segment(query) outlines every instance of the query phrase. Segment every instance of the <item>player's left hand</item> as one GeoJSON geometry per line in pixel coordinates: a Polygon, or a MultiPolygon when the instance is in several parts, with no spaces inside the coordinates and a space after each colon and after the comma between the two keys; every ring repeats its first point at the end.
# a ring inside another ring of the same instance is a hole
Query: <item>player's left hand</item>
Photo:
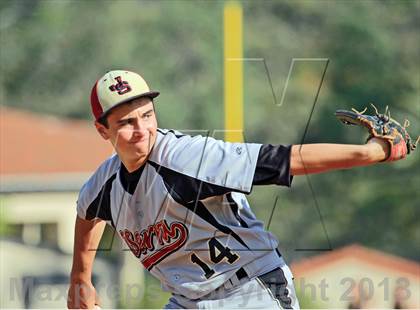
{"type": "Polygon", "coordinates": [[[366,110],[359,112],[353,108],[353,111],[343,110],[337,110],[335,113],[336,117],[345,124],[362,126],[368,129],[369,135],[367,140],[368,142],[374,139],[380,139],[384,141],[389,145],[387,155],[383,161],[395,161],[404,158],[413,151],[416,147],[420,137],[415,141],[412,140],[406,129],[409,125],[408,119],[402,125],[390,117],[390,113],[387,108],[384,114],[380,114],[374,105],[371,106],[375,109],[375,115],[365,115],[364,113],[366,110]]]}
{"type": "Polygon", "coordinates": [[[90,281],[78,281],[76,282],[72,281],[68,290],[67,307],[69,309],[94,309],[99,306],[100,302],[99,303],[99,298],[94,287],[90,281]]]}

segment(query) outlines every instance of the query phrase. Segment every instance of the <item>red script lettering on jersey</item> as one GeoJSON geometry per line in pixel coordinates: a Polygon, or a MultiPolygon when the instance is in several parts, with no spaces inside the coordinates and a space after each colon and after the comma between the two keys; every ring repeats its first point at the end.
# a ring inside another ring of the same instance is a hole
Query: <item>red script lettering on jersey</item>
{"type": "Polygon", "coordinates": [[[172,222],[169,226],[165,219],[149,226],[140,232],[138,231],[132,232],[127,229],[118,231],[135,256],[139,258],[143,255],[146,255],[141,261],[145,268],[149,270],[155,265],[174,252],[183,246],[188,238],[188,230],[186,226],[180,222],[172,222]],[[155,245],[160,245],[160,248],[155,251],[155,245]]]}

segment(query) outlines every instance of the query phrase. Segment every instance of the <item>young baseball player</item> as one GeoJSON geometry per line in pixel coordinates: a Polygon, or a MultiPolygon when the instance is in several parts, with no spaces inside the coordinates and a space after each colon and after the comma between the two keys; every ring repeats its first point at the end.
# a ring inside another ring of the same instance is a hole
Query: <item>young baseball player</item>
{"type": "MultiPolygon", "coordinates": [[[[247,143],[230,143],[203,136],[190,136],[177,131],[158,128],[153,101],[160,93],[151,90],[141,76],[129,71],[110,71],[96,82],[91,92],[91,105],[97,131],[103,139],[110,141],[117,153],[104,161],[81,189],[77,204],[74,253],[68,301],[68,308],[91,308],[99,304],[91,279],[95,251],[89,250],[97,248],[106,223],[111,225],[144,267],[160,280],[163,289],[173,294],[165,308],[262,308],[289,309],[300,308],[293,285],[293,276],[277,247],[277,238],[263,228],[263,223],[256,218],[246,198],[255,185],[275,184],[291,187],[293,176],[368,165],[387,160],[395,160],[405,157],[411,146],[392,121],[387,120],[393,135],[381,136],[375,126],[369,126],[371,137],[365,145],[318,144],[294,145],[278,145],[247,143]]],[[[336,115],[345,122],[361,124],[368,127],[363,114],[339,110],[336,115]]],[[[378,120],[384,115],[376,115],[378,120]]]]}

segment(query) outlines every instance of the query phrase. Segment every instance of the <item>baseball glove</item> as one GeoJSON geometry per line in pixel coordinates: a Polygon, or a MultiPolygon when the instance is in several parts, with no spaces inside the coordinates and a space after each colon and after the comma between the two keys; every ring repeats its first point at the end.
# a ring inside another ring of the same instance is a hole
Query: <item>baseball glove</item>
{"type": "Polygon", "coordinates": [[[375,111],[375,115],[365,115],[367,108],[361,112],[354,109],[352,111],[344,110],[337,110],[335,113],[336,117],[345,124],[362,126],[367,128],[369,133],[368,141],[373,138],[379,138],[384,140],[389,144],[390,148],[388,156],[384,161],[393,161],[401,159],[405,157],[416,148],[418,142],[420,137],[415,141],[412,140],[406,129],[409,125],[409,121],[406,119],[403,125],[392,119],[387,106],[384,114],[380,114],[375,106],[371,104],[375,111]]]}

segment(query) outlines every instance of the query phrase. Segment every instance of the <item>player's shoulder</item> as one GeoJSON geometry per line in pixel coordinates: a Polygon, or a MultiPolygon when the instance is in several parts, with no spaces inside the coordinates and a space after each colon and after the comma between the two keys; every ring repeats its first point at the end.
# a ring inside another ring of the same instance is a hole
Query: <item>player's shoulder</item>
{"type": "Polygon", "coordinates": [[[79,196],[87,196],[96,195],[107,181],[115,175],[120,167],[121,162],[117,154],[113,154],[100,165],[82,187],[79,196]]]}
{"type": "Polygon", "coordinates": [[[192,135],[179,131],[171,129],[164,129],[158,128],[156,141],[152,151],[150,155],[149,160],[158,163],[164,163],[166,162],[175,156],[182,153],[183,157],[188,157],[187,155],[195,156],[202,151],[204,147],[208,140],[208,137],[200,134],[192,135]]]}
{"type": "Polygon", "coordinates": [[[252,184],[252,179],[255,169],[261,144],[251,143],[237,143],[218,140],[205,134],[192,136],[183,134],[180,132],[168,130],[159,130],[155,144],[147,162],[155,168],[159,168],[160,174],[179,178],[181,175],[233,189],[238,189],[245,192],[249,192],[252,184]],[[246,184],[241,180],[246,180],[246,184]],[[160,169],[162,167],[167,169],[160,169]]]}
{"type": "Polygon", "coordinates": [[[184,132],[179,131],[171,129],[165,129],[157,128],[157,136],[153,151],[151,155],[154,156],[162,154],[166,154],[166,156],[168,152],[173,152],[177,150],[183,149],[193,144],[201,141],[204,143],[206,138],[201,135],[191,135],[184,132]]]}
{"type": "Polygon", "coordinates": [[[171,141],[174,141],[181,138],[188,137],[189,135],[183,132],[181,132],[177,130],[171,129],[157,128],[157,135],[156,144],[165,143],[167,143],[171,141]]]}

